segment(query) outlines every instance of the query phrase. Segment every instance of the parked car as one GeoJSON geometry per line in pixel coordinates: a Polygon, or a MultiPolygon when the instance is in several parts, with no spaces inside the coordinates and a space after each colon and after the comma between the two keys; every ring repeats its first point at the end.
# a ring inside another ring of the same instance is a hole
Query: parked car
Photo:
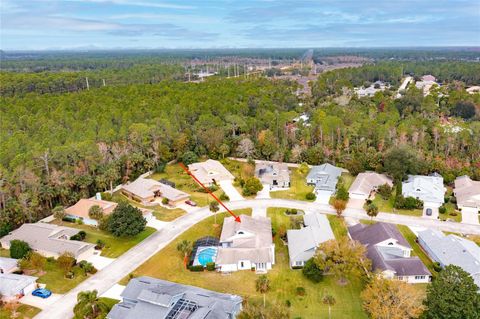
{"type": "Polygon", "coordinates": [[[426,211],[426,215],[428,216],[432,216],[432,209],[431,208],[427,208],[426,211]]]}
{"type": "Polygon", "coordinates": [[[197,206],[197,203],[191,200],[187,200],[185,203],[188,205],[193,206],[193,207],[197,206]]]}
{"type": "Polygon", "coordinates": [[[51,296],[52,294],[53,293],[49,290],[44,288],[38,288],[33,291],[32,294],[34,296],[40,297],[45,299],[51,296]]]}

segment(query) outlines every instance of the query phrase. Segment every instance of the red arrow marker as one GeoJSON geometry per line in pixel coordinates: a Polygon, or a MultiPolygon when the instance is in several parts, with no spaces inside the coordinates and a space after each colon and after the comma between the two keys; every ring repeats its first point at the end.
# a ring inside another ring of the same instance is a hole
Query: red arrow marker
{"type": "Polygon", "coordinates": [[[209,194],[221,205],[234,217],[236,222],[241,222],[241,221],[240,217],[236,215],[228,208],[226,206],[216,195],[211,192],[209,188],[208,188],[195,177],[188,169],[183,163],[179,163],[180,167],[197,182],[205,191],[209,194]]]}

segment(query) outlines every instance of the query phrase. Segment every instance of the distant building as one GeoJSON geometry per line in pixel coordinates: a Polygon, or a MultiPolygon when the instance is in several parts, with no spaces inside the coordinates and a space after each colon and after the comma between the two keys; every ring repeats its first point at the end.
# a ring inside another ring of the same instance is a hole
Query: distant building
{"type": "Polygon", "coordinates": [[[234,319],[240,312],[242,308],[242,298],[236,295],[224,294],[196,287],[143,276],[144,277],[132,278],[124,290],[121,295],[122,301],[114,306],[107,316],[107,319],[137,319],[141,318],[146,319],[155,318],[178,319],[234,319]]]}
{"type": "Polygon", "coordinates": [[[359,174],[358,174],[356,178],[352,184],[349,189],[349,194],[350,198],[357,199],[362,199],[364,200],[369,199],[372,193],[376,192],[379,186],[386,184],[393,187],[393,182],[390,178],[383,174],[379,174],[374,172],[364,172],[359,174]]]}
{"type": "Polygon", "coordinates": [[[467,93],[472,94],[479,93],[480,91],[480,86],[474,86],[470,87],[466,89],[467,93]]]}
{"type": "Polygon", "coordinates": [[[83,223],[87,225],[98,226],[98,221],[89,217],[89,211],[91,207],[95,206],[99,206],[102,210],[105,216],[110,215],[117,206],[118,204],[114,202],[107,201],[90,198],[91,199],[80,199],[76,204],[65,209],[66,216],[77,219],[82,220],[83,223]]]}
{"type": "Polygon", "coordinates": [[[462,211],[472,211],[478,213],[480,210],[480,181],[476,181],[472,180],[469,176],[462,176],[455,179],[455,187],[453,191],[457,201],[457,207],[462,211]]]}
{"type": "Polygon", "coordinates": [[[36,287],[36,283],[37,277],[28,276],[24,275],[12,274],[0,274],[0,290],[1,300],[7,302],[19,299],[24,296],[32,292],[36,287]]]}
{"type": "Polygon", "coordinates": [[[303,267],[306,261],[307,261],[314,256],[317,248],[322,243],[335,238],[329,222],[327,218],[324,214],[316,213],[311,213],[304,215],[304,221],[305,227],[298,229],[292,229],[287,231],[288,249],[291,267],[303,267]]]}
{"type": "Polygon", "coordinates": [[[16,259],[4,257],[0,257],[0,274],[6,274],[11,273],[17,270],[18,270],[18,260],[16,259]]]}
{"type": "Polygon", "coordinates": [[[422,231],[418,232],[418,242],[427,253],[431,259],[439,263],[443,267],[453,264],[460,267],[472,276],[480,291],[480,247],[475,243],[471,241],[452,234],[446,236],[440,231],[432,229],[427,229],[422,231]]]}
{"type": "Polygon", "coordinates": [[[265,272],[271,269],[273,264],[275,264],[275,246],[272,239],[272,228],[270,218],[260,217],[251,217],[247,215],[241,215],[241,222],[236,222],[233,217],[225,218],[220,239],[220,246],[216,258],[216,264],[221,272],[231,272],[241,270],[249,270],[253,269],[259,272],[265,272]]]}
{"type": "Polygon", "coordinates": [[[354,88],[354,93],[359,97],[374,96],[376,92],[380,92],[385,90],[385,89],[389,87],[389,85],[382,81],[376,81],[368,87],[354,88]]]}
{"type": "Polygon", "coordinates": [[[343,170],[340,168],[327,163],[316,166],[314,166],[311,168],[306,178],[307,184],[315,187],[315,192],[324,191],[330,193],[330,196],[334,194],[336,190],[336,186],[341,175],[343,170]]]}
{"type": "Polygon", "coordinates": [[[277,188],[286,188],[290,187],[290,179],[289,170],[287,164],[283,163],[267,162],[260,162],[256,164],[255,171],[255,176],[260,180],[262,184],[266,184],[270,186],[270,189],[277,188]]]}
{"type": "Polygon", "coordinates": [[[377,223],[372,225],[366,226],[362,224],[357,224],[348,228],[349,234],[352,239],[358,241],[367,248],[367,256],[372,262],[372,266],[373,270],[380,271],[383,277],[390,279],[395,279],[411,283],[429,283],[431,274],[420,259],[417,257],[410,257],[412,249],[409,244],[393,224],[381,223],[377,223]]]}
{"type": "Polygon", "coordinates": [[[93,255],[95,245],[92,244],[74,240],[70,240],[71,237],[79,233],[79,230],[74,228],[60,226],[44,223],[25,223],[19,228],[13,231],[9,234],[0,239],[0,243],[3,248],[8,249],[10,248],[10,242],[13,240],[21,240],[27,242],[33,250],[46,257],[52,257],[56,258],[66,252],[70,253],[79,261],[84,260],[93,255]]]}
{"type": "Polygon", "coordinates": [[[430,92],[430,91],[434,84],[435,85],[439,85],[436,83],[436,79],[434,76],[430,75],[424,75],[423,77],[422,75],[421,81],[417,81],[415,84],[417,88],[423,90],[424,97],[425,96],[427,96],[430,92]]]}
{"type": "Polygon", "coordinates": [[[154,203],[160,204],[164,198],[168,199],[168,204],[172,206],[177,206],[189,199],[189,194],[174,188],[168,185],[152,179],[148,179],[140,177],[133,182],[123,185],[121,189],[123,194],[132,199],[146,205],[154,203]]]}
{"type": "Polygon", "coordinates": [[[423,201],[424,203],[424,208],[428,208],[437,209],[444,203],[444,196],[446,189],[443,184],[443,177],[438,174],[433,174],[429,176],[417,175],[409,175],[407,180],[402,183],[402,195],[405,197],[413,197],[423,201]]]}
{"type": "Polygon", "coordinates": [[[203,184],[208,187],[219,183],[223,181],[234,181],[234,176],[218,161],[210,159],[204,162],[195,163],[188,165],[189,171],[203,184]]]}

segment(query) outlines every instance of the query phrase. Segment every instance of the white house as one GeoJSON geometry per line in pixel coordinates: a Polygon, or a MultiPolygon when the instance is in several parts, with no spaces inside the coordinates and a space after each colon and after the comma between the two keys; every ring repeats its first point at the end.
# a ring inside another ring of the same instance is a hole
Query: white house
{"type": "Polygon", "coordinates": [[[233,217],[225,218],[220,239],[220,245],[216,259],[216,264],[221,272],[231,272],[241,270],[254,270],[258,272],[265,272],[270,270],[275,263],[275,246],[272,239],[272,228],[270,218],[262,217],[253,217],[246,215],[241,215],[241,222],[236,222],[233,217]]]}
{"type": "Polygon", "coordinates": [[[372,262],[373,269],[379,271],[383,277],[390,279],[395,279],[411,283],[429,283],[431,274],[422,262],[418,257],[411,257],[412,248],[398,230],[395,225],[384,223],[377,223],[369,226],[359,224],[349,227],[348,231],[351,238],[366,246],[367,250],[367,256],[372,262]]]}
{"type": "Polygon", "coordinates": [[[443,177],[436,173],[428,176],[418,175],[409,175],[407,181],[402,183],[402,195],[405,197],[413,197],[423,201],[424,205],[423,204],[424,215],[429,208],[432,212],[429,216],[436,219],[438,215],[438,208],[443,205],[446,189],[443,184],[443,177]]]}
{"type": "Polygon", "coordinates": [[[374,172],[364,172],[359,174],[358,174],[356,178],[352,184],[349,189],[349,197],[353,199],[361,199],[366,200],[370,198],[371,194],[377,190],[379,186],[386,184],[393,186],[392,179],[383,174],[381,174],[374,172]]]}
{"type": "Polygon", "coordinates": [[[28,276],[24,275],[12,274],[0,274],[0,293],[2,297],[2,300],[7,302],[19,299],[24,296],[32,292],[36,287],[36,283],[37,277],[28,276]]]}
{"type": "Polygon", "coordinates": [[[18,270],[18,260],[16,259],[4,257],[0,257],[0,274],[6,274],[11,273],[17,270],[18,270]]]}

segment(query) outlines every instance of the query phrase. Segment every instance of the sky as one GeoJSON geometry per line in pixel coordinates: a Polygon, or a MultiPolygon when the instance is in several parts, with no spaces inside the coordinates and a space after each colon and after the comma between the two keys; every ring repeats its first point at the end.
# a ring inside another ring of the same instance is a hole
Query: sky
{"type": "Polygon", "coordinates": [[[4,50],[33,50],[89,48],[107,49],[128,48],[207,48],[342,47],[468,46],[480,46],[480,0],[318,0],[314,1],[234,0],[203,1],[145,0],[0,0],[0,48],[4,50]]]}

